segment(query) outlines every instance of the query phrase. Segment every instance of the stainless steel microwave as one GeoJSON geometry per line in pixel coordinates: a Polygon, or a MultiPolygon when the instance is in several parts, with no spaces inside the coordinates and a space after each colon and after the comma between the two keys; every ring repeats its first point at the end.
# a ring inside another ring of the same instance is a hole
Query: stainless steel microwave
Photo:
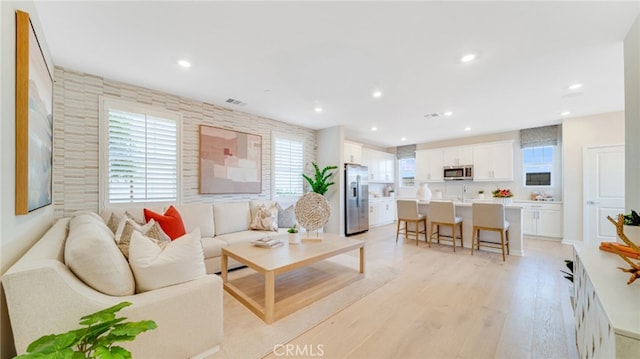
{"type": "Polygon", "coordinates": [[[444,180],[473,180],[473,165],[463,165],[461,166],[445,166],[443,169],[443,176],[444,180]]]}

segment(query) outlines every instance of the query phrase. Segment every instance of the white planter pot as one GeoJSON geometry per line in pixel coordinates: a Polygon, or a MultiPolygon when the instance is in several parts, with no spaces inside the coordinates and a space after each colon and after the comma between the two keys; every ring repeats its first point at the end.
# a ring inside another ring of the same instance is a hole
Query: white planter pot
{"type": "Polygon", "coordinates": [[[631,241],[637,246],[640,246],[640,226],[638,226],[624,225],[623,231],[627,238],[631,241]]]}
{"type": "Polygon", "coordinates": [[[289,233],[288,236],[288,240],[289,244],[297,244],[301,243],[301,238],[300,233],[289,233]]]}
{"type": "Polygon", "coordinates": [[[508,197],[494,197],[494,199],[496,202],[503,203],[505,206],[510,205],[514,202],[513,201],[512,198],[508,197]]]}

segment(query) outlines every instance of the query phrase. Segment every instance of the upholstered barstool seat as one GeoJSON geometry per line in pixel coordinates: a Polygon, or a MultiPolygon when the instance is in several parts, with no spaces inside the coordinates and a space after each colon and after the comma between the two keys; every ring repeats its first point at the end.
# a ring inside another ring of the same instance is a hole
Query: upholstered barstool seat
{"type": "Polygon", "coordinates": [[[463,247],[463,218],[455,216],[455,204],[451,201],[432,201],[429,205],[429,217],[430,221],[429,242],[429,247],[430,247],[435,233],[438,243],[440,243],[440,239],[444,239],[451,240],[453,244],[453,251],[456,252],[456,240],[460,238],[460,247],[463,247]],[[446,226],[451,227],[451,236],[440,234],[440,226],[446,226]],[[459,226],[459,232],[455,231],[459,226]],[[437,229],[434,231],[434,226],[437,229]]]}
{"type": "Polygon", "coordinates": [[[471,251],[472,256],[476,245],[479,251],[481,245],[488,247],[501,249],[503,261],[506,261],[505,252],[506,247],[506,254],[509,254],[509,223],[505,218],[505,211],[503,203],[472,203],[473,231],[471,251]],[[500,243],[481,239],[480,234],[481,229],[483,231],[494,231],[500,233],[500,243]]]}
{"type": "Polygon", "coordinates": [[[396,206],[398,219],[397,222],[396,243],[397,243],[399,234],[403,234],[405,238],[409,238],[408,234],[412,234],[415,236],[416,246],[418,245],[419,235],[423,234],[426,243],[427,237],[426,231],[427,225],[427,216],[418,213],[418,202],[415,200],[397,200],[396,206]],[[404,223],[403,227],[400,225],[404,223]]]}

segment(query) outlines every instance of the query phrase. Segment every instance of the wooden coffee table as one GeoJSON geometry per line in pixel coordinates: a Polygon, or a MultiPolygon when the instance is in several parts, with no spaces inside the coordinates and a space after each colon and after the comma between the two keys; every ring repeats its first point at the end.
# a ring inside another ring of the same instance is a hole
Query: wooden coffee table
{"type": "Polygon", "coordinates": [[[365,273],[364,240],[349,239],[333,234],[324,233],[322,241],[304,241],[300,244],[294,245],[288,245],[286,235],[280,237],[286,245],[275,248],[261,248],[248,243],[236,244],[222,248],[221,264],[222,270],[221,275],[224,285],[224,289],[247,307],[265,322],[270,324],[277,320],[275,312],[275,277],[280,274],[294,270],[343,253],[358,249],[360,260],[359,273],[365,273]],[[230,257],[264,275],[265,281],[264,287],[265,305],[261,305],[238,288],[228,281],[228,261],[230,257]]]}

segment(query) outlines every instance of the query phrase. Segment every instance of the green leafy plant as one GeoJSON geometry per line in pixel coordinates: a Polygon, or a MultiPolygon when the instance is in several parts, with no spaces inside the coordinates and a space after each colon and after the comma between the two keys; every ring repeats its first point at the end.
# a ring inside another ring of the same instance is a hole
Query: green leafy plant
{"type": "Polygon", "coordinates": [[[294,225],[286,230],[288,231],[286,232],[291,233],[298,233],[298,229],[297,229],[296,225],[294,225]]]}
{"type": "Polygon", "coordinates": [[[122,302],[116,305],[81,318],[79,324],[86,327],[58,334],[45,335],[31,343],[28,347],[26,353],[16,357],[20,359],[53,358],[81,359],[88,358],[131,358],[131,353],[122,347],[113,345],[117,342],[133,341],[139,333],[157,328],[156,322],[149,320],[134,322],[124,322],[127,318],[116,318],[115,313],[132,304],[128,302],[122,302]]]}
{"type": "Polygon", "coordinates": [[[484,194],[484,190],[479,190],[478,193],[480,194],[484,194]]]}
{"type": "Polygon", "coordinates": [[[630,214],[624,214],[624,225],[636,226],[640,226],[640,216],[636,211],[632,210],[630,214]]]}
{"type": "Polygon", "coordinates": [[[339,167],[335,166],[326,166],[321,171],[316,163],[312,162],[313,167],[315,172],[314,179],[302,173],[302,175],[307,181],[310,185],[313,192],[323,195],[327,192],[329,186],[334,185],[334,182],[329,182],[329,178],[333,176],[334,172],[329,172],[339,167]]]}

